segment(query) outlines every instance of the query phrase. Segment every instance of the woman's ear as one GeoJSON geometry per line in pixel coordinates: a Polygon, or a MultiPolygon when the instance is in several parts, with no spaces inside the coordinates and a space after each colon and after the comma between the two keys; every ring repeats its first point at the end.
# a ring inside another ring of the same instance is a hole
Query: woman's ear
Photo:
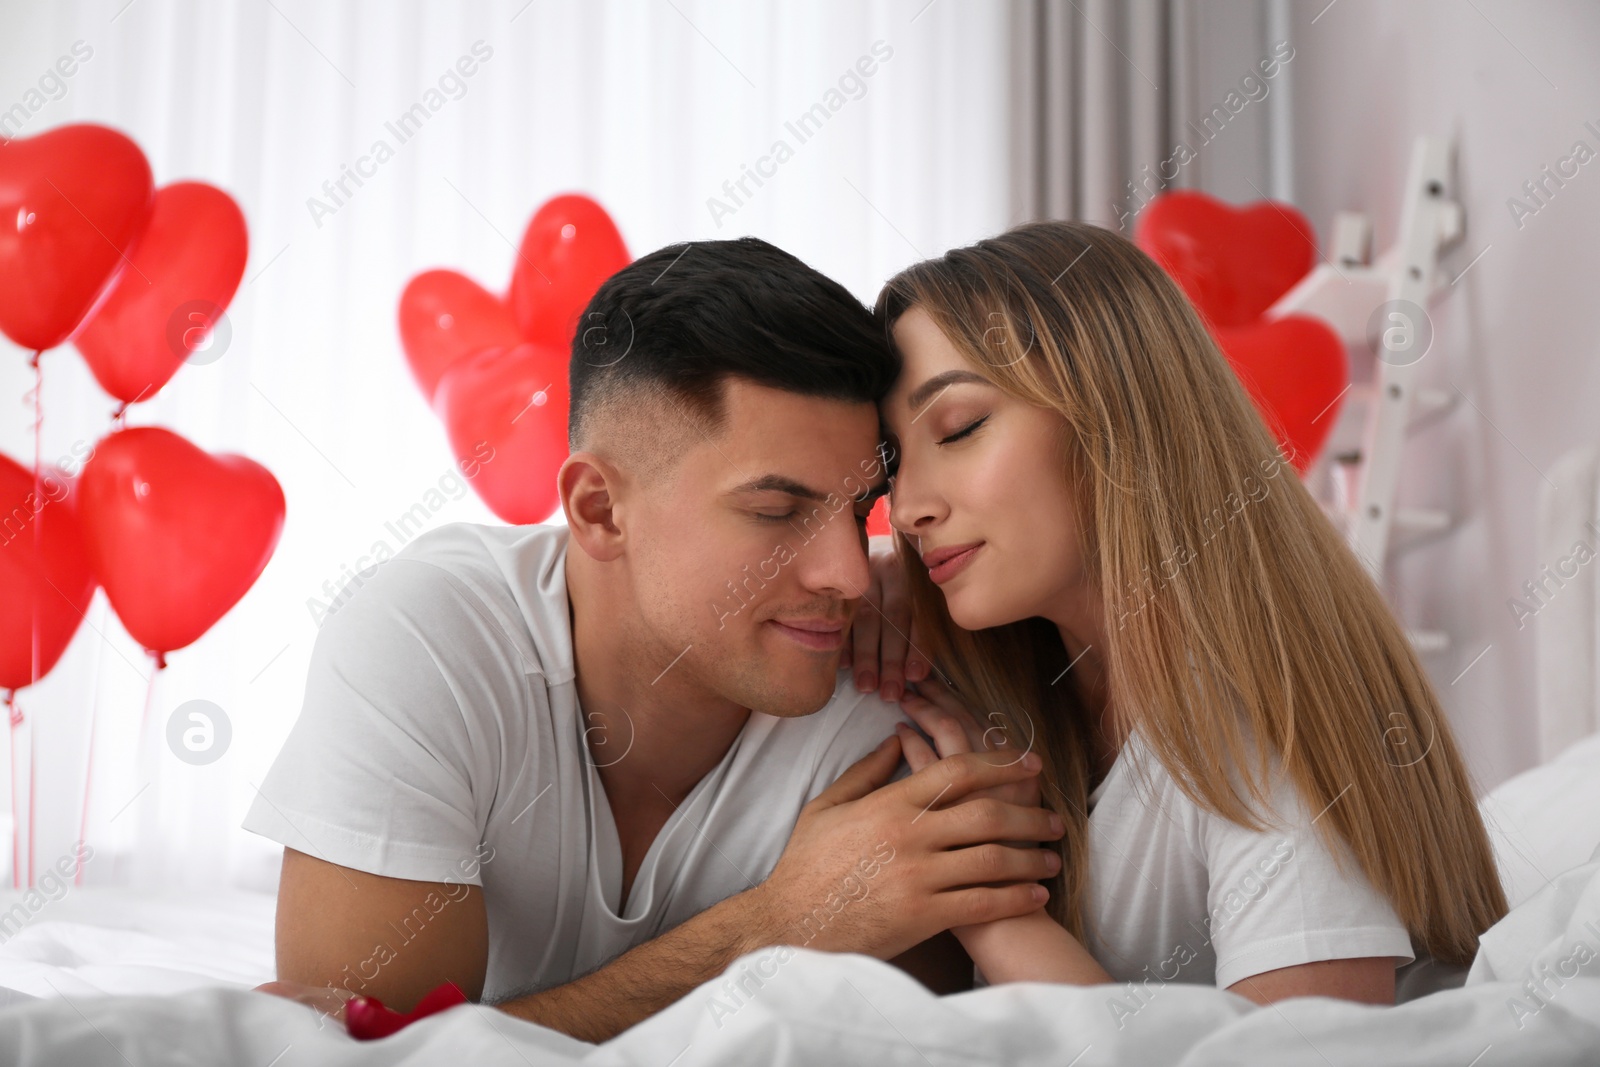
{"type": "Polygon", "coordinates": [[[599,562],[609,562],[622,554],[624,535],[617,523],[615,493],[620,484],[619,474],[610,464],[592,453],[576,452],[567,457],[558,473],[558,490],[569,529],[570,539],[581,547],[587,555],[599,562]]]}

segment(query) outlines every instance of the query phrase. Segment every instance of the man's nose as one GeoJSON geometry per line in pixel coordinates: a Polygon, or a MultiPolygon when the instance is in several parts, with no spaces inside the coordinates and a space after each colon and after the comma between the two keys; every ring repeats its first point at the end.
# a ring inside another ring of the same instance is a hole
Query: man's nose
{"type": "Polygon", "coordinates": [[[797,553],[797,563],[802,583],[813,592],[849,600],[857,599],[865,593],[869,579],[869,565],[861,531],[856,521],[853,508],[847,506],[837,514],[830,516],[820,531],[815,531],[813,535],[797,553]]]}

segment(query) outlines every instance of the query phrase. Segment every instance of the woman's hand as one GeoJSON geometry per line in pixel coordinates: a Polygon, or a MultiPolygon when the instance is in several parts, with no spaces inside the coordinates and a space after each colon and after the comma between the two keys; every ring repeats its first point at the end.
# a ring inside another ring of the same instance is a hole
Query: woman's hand
{"type": "Polygon", "coordinates": [[[879,536],[869,539],[869,583],[852,625],[851,638],[844,646],[840,667],[853,667],[856,686],[862,693],[877,690],[886,701],[898,701],[904,692],[906,680],[917,682],[929,676],[930,666],[920,649],[903,573],[893,537],[879,536]]]}
{"type": "MultiPolygon", "coordinates": [[[[914,731],[902,723],[895,725],[905,757],[913,773],[938,760],[958,753],[992,751],[1011,752],[1018,761],[1031,749],[1032,737],[1020,739],[1010,737],[1000,715],[991,713],[987,724],[981,724],[947,685],[934,677],[916,683],[917,692],[907,692],[899,702],[902,708],[934,742],[936,750],[914,731]]],[[[1042,794],[1039,776],[1035,774],[1020,781],[971,793],[967,799],[990,797],[1028,807],[1042,807],[1042,794]]]]}

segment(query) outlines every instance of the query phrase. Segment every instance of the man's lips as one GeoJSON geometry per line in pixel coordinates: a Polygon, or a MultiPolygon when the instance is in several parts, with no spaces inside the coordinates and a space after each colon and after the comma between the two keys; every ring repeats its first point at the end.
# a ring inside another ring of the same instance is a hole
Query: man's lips
{"type": "Polygon", "coordinates": [[[985,542],[980,541],[951,546],[945,546],[929,550],[923,554],[922,559],[928,570],[930,579],[937,584],[942,584],[966,566],[975,552],[985,542]]]}
{"type": "Polygon", "coordinates": [[[778,632],[809,649],[820,651],[833,651],[842,647],[844,634],[847,624],[845,620],[803,619],[777,620],[773,619],[767,621],[776,628],[778,632]]]}

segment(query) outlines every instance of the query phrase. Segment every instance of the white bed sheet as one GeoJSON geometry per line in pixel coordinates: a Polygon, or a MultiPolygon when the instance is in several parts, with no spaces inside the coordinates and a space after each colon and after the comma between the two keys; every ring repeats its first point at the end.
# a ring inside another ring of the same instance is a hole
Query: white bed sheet
{"type": "Polygon", "coordinates": [[[1600,854],[1578,863],[1600,838],[1600,737],[1499,788],[1483,803],[1515,908],[1485,936],[1466,985],[1383,1010],[1324,998],[1302,998],[1263,1009],[1212,987],[1082,988],[1032,983],[1004,985],[938,999],[896,969],[869,957],[799,951],[779,966],[760,953],[745,957],[671,1007],[602,1046],[589,1045],[479,1005],[462,1005],[381,1042],[357,1043],[311,1009],[248,990],[272,977],[272,897],[253,893],[149,894],[76,888],[42,907],[15,933],[2,922],[21,894],[0,893],[0,1063],[27,1067],[49,1064],[122,1067],[185,1063],[284,1067],[381,1063],[637,1064],[1020,1064],[1346,1064],[1600,1064],[1600,854]],[[751,996],[733,994],[725,983],[748,968],[770,975],[751,996]]]}
{"type": "Polygon", "coordinates": [[[178,993],[220,985],[249,989],[274,977],[273,932],[275,901],[271,894],[230,891],[156,893],[117,889],[68,887],[59,899],[29,902],[25,891],[8,889],[0,893],[0,988],[35,997],[178,993]]]}
{"type": "MultiPolygon", "coordinates": [[[[713,999],[729,1002],[720,981],[708,982],[668,1009],[601,1046],[587,1045],[480,1005],[464,1005],[421,1022],[382,1042],[354,1043],[306,1007],[235,988],[214,987],[161,996],[61,996],[0,1007],[0,1062],[26,1067],[57,1063],[86,1067],[133,1067],[180,1062],[284,1067],[386,1063],[735,1065],[856,1063],[950,1065],[984,1063],[1039,1065],[1264,1063],[1324,1067],[1328,1064],[1588,1064],[1600,1063],[1600,952],[1573,971],[1563,966],[1578,943],[1600,943],[1600,862],[1562,874],[1490,932],[1468,984],[1385,1010],[1322,998],[1302,998],[1263,1008],[1211,987],[1169,986],[1156,989],[1132,1017],[1108,1009],[1115,987],[1082,988],[1032,983],[1003,985],[938,999],[888,964],[861,955],[830,955],[800,949],[730,1015],[713,1010],[713,999]],[[1516,1000],[1531,1006],[1522,981],[1549,973],[1568,974],[1520,1018],[1509,1006],[1516,1000]]],[[[734,963],[729,975],[761,961],[755,953],[734,963]]]]}

